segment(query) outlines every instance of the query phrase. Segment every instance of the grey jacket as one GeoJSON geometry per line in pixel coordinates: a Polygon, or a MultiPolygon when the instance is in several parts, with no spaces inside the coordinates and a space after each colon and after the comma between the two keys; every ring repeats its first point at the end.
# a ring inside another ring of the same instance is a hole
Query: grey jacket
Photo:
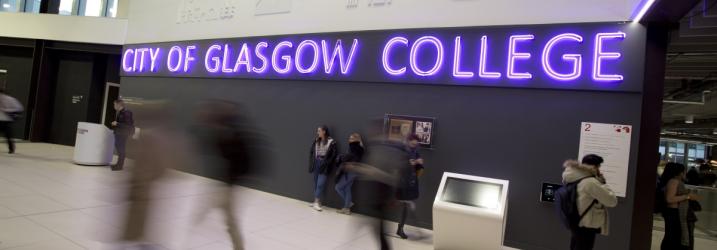
{"type": "Polygon", "coordinates": [[[578,211],[583,212],[587,209],[594,200],[598,201],[585,215],[580,222],[579,226],[587,228],[601,229],[601,234],[608,235],[609,231],[609,216],[606,208],[617,206],[617,199],[614,193],[605,182],[603,177],[598,175],[597,171],[594,166],[582,164],[574,160],[570,160],[563,163],[564,171],[562,175],[564,184],[571,183],[583,179],[577,186],[578,198],[578,211]],[[586,177],[594,177],[592,178],[584,178],[586,177]]]}

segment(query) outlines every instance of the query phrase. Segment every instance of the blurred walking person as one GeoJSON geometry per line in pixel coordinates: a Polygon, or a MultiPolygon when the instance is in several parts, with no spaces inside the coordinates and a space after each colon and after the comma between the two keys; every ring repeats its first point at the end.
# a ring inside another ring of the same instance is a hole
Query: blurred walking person
{"type": "Polygon", "coordinates": [[[13,97],[6,94],[4,89],[0,88],[0,133],[3,133],[5,138],[8,145],[8,150],[9,154],[14,154],[15,150],[15,145],[13,139],[13,135],[11,126],[15,120],[17,120],[23,110],[23,107],[18,100],[13,97]]]}
{"type": "Polygon", "coordinates": [[[219,179],[224,183],[219,194],[219,198],[208,205],[205,204],[196,219],[195,224],[203,219],[209,209],[216,208],[220,209],[224,215],[227,229],[233,245],[233,249],[243,249],[243,242],[235,213],[236,202],[234,198],[232,186],[252,168],[258,153],[253,149],[257,148],[256,141],[252,140],[253,136],[245,116],[241,111],[239,104],[227,101],[213,100],[200,105],[197,117],[198,121],[197,131],[204,156],[215,160],[206,161],[203,167],[215,169],[220,172],[210,174],[219,179]]]}
{"type": "MultiPolygon", "coordinates": [[[[338,193],[341,197],[343,201],[343,208],[337,211],[338,213],[347,214],[347,215],[351,214],[351,207],[353,206],[352,197],[352,188],[354,181],[356,178],[356,174],[352,172],[344,171],[342,167],[339,166],[336,178],[337,182],[335,188],[338,193]]],[[[349,138],[349,153],[340,156],[340,163],[351,162],[361,162],[364,152],[363,142],[359,133],[352,133],[349,138]]]]}
{"type": "Polygon", "coordinates": [[[143,130],[138,142],[139,147],[137,160],[132,169],[129,182],[128,198],[129,206],[127,211],[124,231],[121,236],[122,242],[134,245],[139,245],[139,249],[153,249],[147,234],[147,224],[152,208],[151,196],[157,182],[164,176],[167,169],[172,168],[182,168],[186,166],[197,165],[192,162],[194,152],[187,140],[185,133],[175,126],[167,103],[160,101],[143,103],[137,110],[137,116],[141,122],[139,123],[143,130]]]}
{"type": "Polygon", "coordinates": [[[410,167],[410,155],[405,142],[384,139],[382,135],[382,120],[375,120],[367,129],[372,139],[363,158],[364,163],[358,162],[347,162],[342,164],[343,170],[349,172],[356,174],[357,180],[362,182],[362,188],[356,190],[357,196],[369,197],[367,207],[371,208],[370,213],[378,218],[375,222],[369,225],[373,230],[373,234],[379,242],[379,246],[381,250],[390,250],[391,248],[385,232],[385,227],[384,222],[388,219],[390,212],[396,201],[396,190],[399,185],[401,177],[400,173],[404,172],[410,167]]]}
{"type": "Polygon", "coordinates": [[[126,146],[128,138],[133,134],[135,129],[134,122],[133,113],[125,107],[125,103],[122,99],[118,99],[114,101],[114,108],[116,112],[116,120],[111,123],[114,128],[115,147],[118,157],[118,162],[110,168],[114,171],[118,171],[123,169],[126,155],[126,146]]]}
{"type": "Polygon", "coordinates": [[[322,211],[321,200],[324,194],[327,177],[334,165],[337,157],[337,144],[331,136],[327,126],[324,125],[317,128],[317,136],[314,140],[310,149],[309,172],[313,174],[314,184],[314,191],[313,189],[314,200],[311,204],[312,208],[318,211],[322,211]]]}
{"type": "Polygon", "coordinates": [[[381,140],[373,142],[367,151],[366,159],[366,163],[354,162],[347,162],[342,164],[344,171],[355,174],[358,180],[363,182],[362,188],[355,190],[358,196],[370,197],[365,205],[371,209],[370,213],[378,219],[367,226],[372,228],[373,234],[378,241],[381,250],[390,250],[391,248],[385,230],[384,222],[388,219],[392,205],[395,203],[395,192],[399,177],[397,173],[408,161],[408,156],[402,143],[381,140]]]}

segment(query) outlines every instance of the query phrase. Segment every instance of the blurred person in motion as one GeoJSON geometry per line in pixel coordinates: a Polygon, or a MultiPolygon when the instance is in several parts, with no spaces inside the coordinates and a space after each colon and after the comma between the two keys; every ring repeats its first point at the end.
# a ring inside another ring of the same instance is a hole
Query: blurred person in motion
{"type": "Polygon", "coordinates": [[[419,149],[419,137],[414,134],[407,136],[405,150],[409,157],[407,162],[409,166],[401,168],[399,174],[400,176],[396,194],[397,200],[403,205],[402,210],[401,217],[396,234],[400,237],[404,239],[408,238],[404,231],[404,227],[409,212],[414,218],[416,206],[414,201],[419,198],[419,187],[418,178],[423,174],[424,166],[423,168],[424,161],[418,151],[419,149]]]}
{"type": "Polygon", "coordinates": [[[18,100],[13,97],[6,94],[4,89],[0,87],[0,133],[3,133],[6,140],[8,146],[9,154],[14,154],[15,150],[15,145],[13,139],[13,135],[11,126],[13,122],[19,118],[23,110],[23,107],[18,100]]]}
{"type": "MultiPolygon", "coordinates": [[[[337,172],[335,189],[341,197],[343,201],[343,208],[336,211],[339,213],[350,215],[353,204],[352,199],[352,187],[357,174],[350,172],[344,171],[340,164],[337,172]]],[[[339,163],[350,162],[361,162],[364,152],[363,142],[359,133],[352,133],[349,138],[349,153],[340,156],[339,163]]]]}
{"type": "Polygon", "coordinates": [[[696,221],[696,217],[693,211],[690,211],[690,201],[696,201],[700,198],[695,194],[691,194],[689,190],[686,188],[684,180],[686,177],[685,165],[672,162],[667,164],[661,176],[658,188],[664,191],[665,206],[662,210],[662,215],[665,222],[665,234],[661,244],[661,250],[684,250],[693,249],[694,245],[694,226],[696,221]]]}
{"type": "Polygon", "coordinates": [[[218,200],[204,204],[195,221],[196,225],[206,215],[209,209],[216,208],[220,209],[224,215],[228,232],[233,245],[233,249],[243,249],[242,238],[237,221],[233,191],[232,186],[252,168],[258,153],[255,149],[257,147],[255,137],[248,124],[248,120],[241,110],[241,106],[234,102],[218,100],[210,100],[201,104],[197,113],[198,125],[196,129],[204,156],[214,160],[205,161],[204,168],[213,168],[219,172],[211,174],[224,182],[219,193],[218,200]]]}
{"type": "Polygon", "coordinates": [[[570,250],[590,250],[594,248],[595,239],[597,234],[608,235],[609,231],[609,220],[607,208],[614,207],[617,205],[617,198],[614,193],[606,183],[605,178],[600,170],[601,165],[604,161],[601,156],[590,154],[583,157],[582,161],[568,160],[563,164],[564,170],[562,174],[563,182],[566,186],[576,182],[576,190],[577,196],[575,200],[575,204],[580,217],[577,218],[576,228],[571,228],[571,235],[570,250]]]}
{"type": "Polygon", "coordinates": [[[128,249],[161,249],[149,243],[147,232],[147,224],[152,208],[151,196],[155,186],[169,168],[180,168],[193,165],[194,152],[186,136],[178,127],[174,126],[173,116],[169,108],[169,104],[163,101],[148,101],[141,104],[136,110],[143,131],[138,143],[139,147],[136,163],[131,170],[128,194],[128,209],[125,218],[125,227],[120,239],[125,243],[130,245],[128,249]]]}
{"type": "Polygon", "coordinates": [[[384,250],[391,249],[386,237],[384,221],[388,218],[391,209],[395,208],[397,197],[405,198],[408,196],[398,195],[402,192],[406,192],[406,176],[413,172],[415,174],[416,166],[411,164],[421,157],[411,152],[409,142],[405,141],[386,139],[382,134],[382,120],[376,120],[368,129],[372,139],[367,148],[364,163],[354,162],[348,162],[343,164],[344,171],[356,173],[357,179],[363,183],[362,188],[356,190],[357,196],[363,196],[370,197],[370,206],[372,209],[371,213],[376,215],[378,220],[372,227],[377,240],[380,242],[380,249],[384,250]]]}
{"type": "Polygon", "coordinates": [[[118,99],[114,101],[114,108],[117,113],[115,121],[111,122],[114,128],[115,146],[118,157],[117,163],[110,168],[114,171],[118,171],[123,169],[126,155],[126,146],[128,138],[133,135],[135,129],[134,124],[134,120],[133,113],[127,109],[123,100],[122,99],[118,99]]]}
{"type": "Polygon", "coordinates": [[[369,197],[366,205],[371,209],[370,213],[376,216],[377,220],[373,220],[368,225],[372,230],[379,244],[381,250],[390,250],[391,248],[385,230],[384,222],[388,219],[391,208],[395,202],[396,187],[399,181],[399,173],[407,164],[409,156],[405,150],[404,144],[396,141],[381,140],[377,140],[372,142],[367,151],[365,158],[366,163],[354,162],[347,162],[342,164],[343,170],[348,173],[353,173],[357,176],[357,180],[362,182],[362,188],[356,190],[357,196],[369,197]]]}
{"type": "Polygon", "coordinates": [[[324,125],[317,128],[317,136],[314,140],[310,149],[309,168],[309,173],[313,173],[314,185],[313,193],[314,197],[314,201],[310,204],[312,208],[318,211],[322,211],[321,200],[324,194],[327,177],[334,165],[338,152],[336,141],[330,137],[330,133],[328,127],[324,125]]]}

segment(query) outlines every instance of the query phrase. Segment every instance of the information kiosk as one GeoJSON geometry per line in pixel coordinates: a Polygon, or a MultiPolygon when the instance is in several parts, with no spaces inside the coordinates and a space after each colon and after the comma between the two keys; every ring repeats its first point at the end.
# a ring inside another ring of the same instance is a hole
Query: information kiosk
{"type": "Polygon", "coordinates": [[[109,165],[112,160],[114,148],[114,141],[113,132],[103,125],[83,122],[78,122],[77,132],[73,159],[74,163],[81,165],[109,165]]]}
{"type": "Polygon", "coordinates": [[[491,250],[502,249],[504,236],[507,206],[507,197],[509,181],[445,172],[442,178],[433,206],[433,217],[434,243],[435,249],[441,249],[460,250],[464,249],[481,250],[491,250]]]}

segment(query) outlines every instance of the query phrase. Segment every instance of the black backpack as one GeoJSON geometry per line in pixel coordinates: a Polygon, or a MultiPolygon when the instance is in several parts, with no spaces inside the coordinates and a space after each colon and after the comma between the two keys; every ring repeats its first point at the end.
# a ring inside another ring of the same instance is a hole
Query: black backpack
{"type": "Polygon", "coordinates": [[[582,180],[593,177],[589,176],[567,184],[559,188],[555,193],[556,208],[561,222],[569,229],[574,230],[578,228],[580,221],[597,202],[595,199],[586,210],[582,212],[578,211],[577,203],[578,201],[578,195],[577,186],[582,180]]]}

